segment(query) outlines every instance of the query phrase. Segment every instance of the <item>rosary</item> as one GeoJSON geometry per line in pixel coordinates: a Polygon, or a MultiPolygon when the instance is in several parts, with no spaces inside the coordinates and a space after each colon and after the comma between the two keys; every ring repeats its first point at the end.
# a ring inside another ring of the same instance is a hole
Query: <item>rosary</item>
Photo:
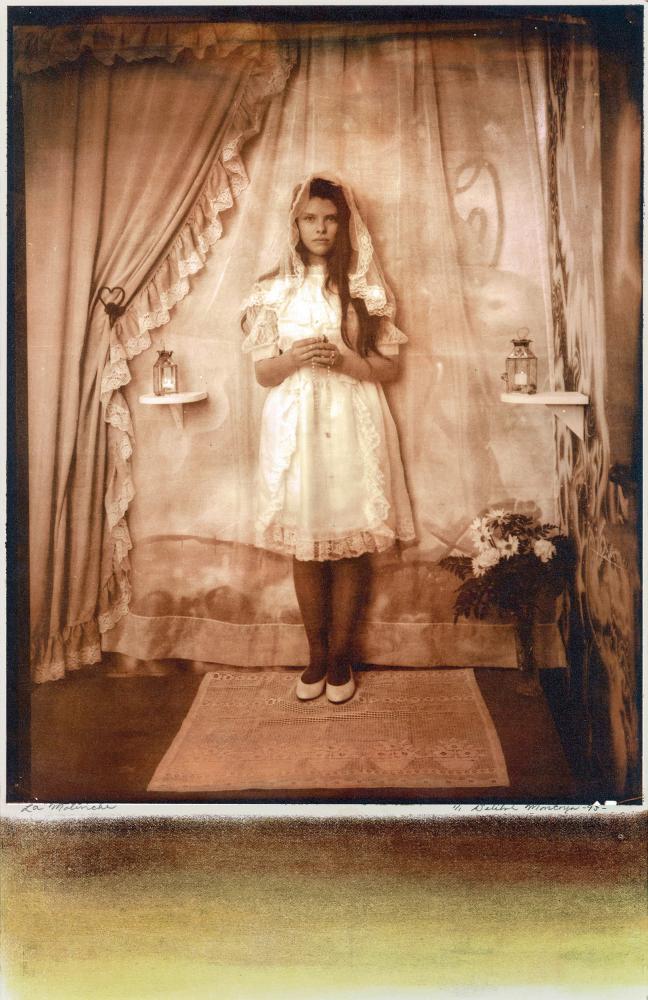
{"type": "MultiPolygon", "coordinates": [[[[319,408],[320,392],[320,377],[314,357],[311,360],[311,365],[313,392],[313,397],[315,409],[319,408]]],[[[330,377],[330,372],[332,365],[330,361],[326,368],[326,375],[328,380],[330,377]]],[[[322,335],[317,338],[319,342],[328,342],[328,338],[324,335],[322,335]]]]}

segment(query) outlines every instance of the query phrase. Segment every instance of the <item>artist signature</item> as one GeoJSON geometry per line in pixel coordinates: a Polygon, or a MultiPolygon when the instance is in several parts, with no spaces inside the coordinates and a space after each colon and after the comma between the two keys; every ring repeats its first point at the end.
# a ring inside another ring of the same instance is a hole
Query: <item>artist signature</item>
{"type": "Polygon", "coordinates": [[[111,811],[117,808],[116,804],[106,803],[41,803],[35,802],[24,804],[20,810],[20,814],[29,813],[49,814],[56,813],[87,812],[98,812],[111,811]]]}
{"type": "Polygon", "coordinates": [[[504,803],[492,804],[476,804],[472,805],[460,804],[453,805],[453,811],[458,812],[503,813],[522,813],[529,812],[556,813],[560,814],[605,811],[607,805],[596,802],[589,804],[508,804],[504,803]]]}

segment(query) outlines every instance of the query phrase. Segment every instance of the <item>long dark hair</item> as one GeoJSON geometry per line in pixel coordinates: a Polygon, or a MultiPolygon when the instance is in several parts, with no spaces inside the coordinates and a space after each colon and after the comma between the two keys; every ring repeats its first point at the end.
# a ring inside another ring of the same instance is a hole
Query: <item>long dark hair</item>
{"type": "MultiPolygon", "coordinates": [[[[349,268],[352,250],[349,231],[350,211],[342,189],[328,180],[316,177],[311,180],[309,188],[309,198],[318,198],[330,200],[336,206],[338,214],[338,227],[336,240],[332,251],[327,259],[328,269],[325,288],[340,295],[342,316],[341,331],[343,341],[348,347],[356,350],[364,358],[371,352],[379,354],[376,344],[378,330],[378,317],[369,314],[364,300],[360,298],[352,298],[349,289],[349,268]],[[349,305],[354,309],[358,319],[358,337],[355,346],[350,341],[347,329],[347,316],[349,305]]],[[[295,248],[306,265],[309,260],[300,238],[295,248]]]]}

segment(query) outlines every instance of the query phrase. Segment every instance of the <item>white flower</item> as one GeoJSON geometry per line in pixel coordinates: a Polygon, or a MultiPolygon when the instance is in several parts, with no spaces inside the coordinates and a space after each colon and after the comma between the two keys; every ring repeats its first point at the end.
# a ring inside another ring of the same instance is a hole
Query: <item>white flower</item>
{"type": "Polygon", "coordinates": [[[485,570],[478,562],[476,557],[472,559],[472,572],[475,577],[479,577],[485,574],[485,570]]]}
{"type": "Polygon", "coordinates": [[[547,562],[556,554],[556,549],[553,543],[547,539],[543,538],[534,540],[533,547],[534,554],[543,562],[547,562]]]}
{"type": "Polygon", "coordinates": [[[504,510],[500,509],[494,509],[489,512],[487,516],[491,519],[495,520],[502,518],[506,515],[505,514],[504,510]]]}
{"type": "Polygon", "coordinates": [[[485,549],[491,547],[490,545],[492,536],[485,518],[476,517],[471,523],[470,530],[474,540],[480,549],[485,549]]]}
{"type": "Polygon", "coordinates": [[[490,547],[480,552],[473,558],[472,563],[473,574],[476,576],[481,576],[489,569],[495,565],[500,561],[500,554],[495,547],[490,547]]]}
{"type": "Polygon", "coordinates": [[[514,535],[509,535],[504,539],[498,539],[495,543],[499,552],[505,558],[509,558],[518,552],[519,546],[519,538],[514,535]]]}

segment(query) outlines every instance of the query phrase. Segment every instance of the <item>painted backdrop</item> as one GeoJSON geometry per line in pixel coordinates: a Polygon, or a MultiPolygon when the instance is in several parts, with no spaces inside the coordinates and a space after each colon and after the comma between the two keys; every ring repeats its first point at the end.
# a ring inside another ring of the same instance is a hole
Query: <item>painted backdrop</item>
{"type": "MultiPolygon", "coordinates": [[[[397,323],[408,335],[401,380],[389,389],[414,505],[418,545],[375,560],[373,590],[363,629],[363,657],[370,662],[409,665],[516,665],[513,632],[503,621],[452,624],[453,579],[437,568],[437,560],[452,551],[470,552],[469,522],[491,505],[536,511],[549,520],[558,514],[553,418],[541,407],[508,407],[499,401],[504,358],[519,327],[528,327],[539,362],[539,389],[553,389],[553,343],[547,230],[546,114],[544,44],[515,30],[408,32],[358,36],[333,28],[300,36],[297,62],[284,92],[272,101],[261,134],[245,156],[251,183],[227,216],[225,234],[154,346],[174,349],[183,389],[207,389],[209,400],[186,408],[181,430],[161,408],[139,405],[139,395],[150,391],[154,351],[145,352],[131,362],[132,382],[124,389],[135,431],[133,473],[136,495],[129,508],[133,596],[129,614],[104,636],[104,648],[144,660],[172,658],[238,664],[300,664],[307,653],[287,560],[252,548],[251,514],[259,417],[264,395],[240,349],[239,307],[255,277],[271,265],[293,184],[299,177],[321,165],[346,176],[354,187],[397,302],[397,323]]],[[[537,629],[536,648],[543,666],[565,663],[557,626],[547,623],[537,629]]]]}
{"type": "MultiPolygon", "coordinates": [[[[239,307],[255,277],[270,267],[295,180],[321,165],[342,174],[352,183],[397,300],[397,323],[408,335],[401,380],[389,389],[414,505],[418,545],[375,560],[373,590],[362,634],[364,658],[369,662],[409,665],[516,665],[512,627],[500,620],[452,625],[453,579],[435,565],[444,554],[472,550],[468,529],[472,519],[491,505],[533,510],[552,520],[557,514],[553,418],[541,407],[508,407],[500,402],[501,375],[511,339],[521,327],[528,327],[539,362],[539,389],[553,389],[553,343],[547,230],[546,124],[544,44],[517,31],[443,34],[417,31],[345,38],[337,27],[333,38],[313,30],[298,39],[298,58],[284,93],[272,101],[261,133],[245,157],[251,184],[228,215],[226,228],[188,298],[180,304],[154,346],[174,349],[183,390],[206,389],[210,399],[186,408],[181,430],[161,408],[139,405],[139,394],[150,392],[154,351],[145,352],[131,362],[132,382],[124,389],[136,433],[133,472],[136,494],[129,510],[133,596],[129,613],[104,638],[104,648],[145,660],[173,658],[239,664],[300,664],[307,654],[287,560],[252,548],[251,517],[259,418],[264,395],[240,350],[239,307]]],[[[538,626],[535,649],[545,666],[564,664],[564,650],[555,624],[538,626]]]]}

